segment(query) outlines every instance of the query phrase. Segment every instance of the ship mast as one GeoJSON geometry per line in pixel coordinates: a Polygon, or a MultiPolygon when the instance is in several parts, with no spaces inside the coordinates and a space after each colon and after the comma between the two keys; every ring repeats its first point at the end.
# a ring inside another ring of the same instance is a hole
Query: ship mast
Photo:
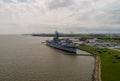
{"type": "Polygon", "coordinates": [[[57,44],[59,41],[59,34],[57,30],[56,29],[54,40],[57,44]]]}

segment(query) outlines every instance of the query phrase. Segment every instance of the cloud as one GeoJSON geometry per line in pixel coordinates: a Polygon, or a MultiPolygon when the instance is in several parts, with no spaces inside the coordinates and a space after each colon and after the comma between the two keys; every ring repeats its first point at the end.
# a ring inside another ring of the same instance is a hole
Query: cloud
{"type": "Polygon", "coordinates": [[[28,2],[30,0],[18,0],[16,1],[23,2],[28,2]]]}
{"type": "Polygon", "coordinates": [[[48,1],[47,4],[48,8],[51,9],[52,9],[65,8],[70,6],[74,4],[75,3],[71,0],[50,0],[52,1],[48,1]]]}
{"type": "Polygon", "coordinates": [[[11,3],[13,1],[11,0],[2,0],[7,3],[11,3]]]}
{"type": "Polygon", "coordinates": [[[114,30],[114,32],[120,30],[120,5],[119,7],[120,3],[119,0],[0,0],[0,33],[12,33],[12,32],[15,33],[18,31],[20,33],[26,32],[27,31],[28,33],[37,32],[42,32],[42,31],[46,32],[50,32],[51,29],[57,29],[65,32],[72,31],[72,30],[78,32],[78,31],[83,32],[90,31],[88,30],[95,32],[96,29],[97,33],[99,31],[108,31],[113,32],[110,30],[114,30]],[[4,28],[4,32],[3,31],[4,28]]]}
{"type": "MultiPolygon", "coordinates": [[[[120,20],[119,22],[120,16],[120,6],[119,8],[120,3],[117,3],[117,0],[113,1],[115,0],[109,1],[104,1],[103,3],[103,0],[99,0],[95,2],[91,1],[84,2],[84,6],[85,6],[85,4],[89,7],[84,7],[84,9],[85,10],[78,10],[77,8],[77,12],[74,12],[74,13],[70,15],[70,17],[74,17],[76,20],[76,22],[84,24],[84,26],[88,26],[87,25],[91,27],[92,28],[91,26],[93,26],[93,28],[100,26],[102,26],[102,27],[99,28],[101,28],[104,26],[102,25],[112,25],[114,26],[114,24],[118,24],[116,25],[120,26],[120,20]],[[89,5],[86,4],[90,3],[89,5]],[[101,4],[102,3],[104,4],[101,4]]],[[[112,28],[114,29],[114,27],[112,28]]]]}

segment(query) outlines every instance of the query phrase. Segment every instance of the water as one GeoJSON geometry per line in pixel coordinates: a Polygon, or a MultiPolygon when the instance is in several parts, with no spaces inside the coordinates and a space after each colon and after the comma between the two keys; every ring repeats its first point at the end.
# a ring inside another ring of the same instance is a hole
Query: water
{"type": "Polygon", "coordinates": [[[0,36],[0,81],[92,81],[92,77],[94,64],[94,58],[91,56],[80,56],[66,55],[67,53],[47,46],[41,43],[43,41],[50,38],[42,37],[23,36],[0,36]]]}

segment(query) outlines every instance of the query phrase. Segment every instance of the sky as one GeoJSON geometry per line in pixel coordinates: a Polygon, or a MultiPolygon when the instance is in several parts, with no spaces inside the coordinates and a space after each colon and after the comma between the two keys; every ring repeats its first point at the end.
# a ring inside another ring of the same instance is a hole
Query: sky
{"type": "Polygon", "coordinates": [[[43,33],[53,33],[56,29],[60,32],[67,33],[71,32],[78,33],[120,33],[120,1],[118,0],[0,0],[0,34],[16,34],[43,33]]]}

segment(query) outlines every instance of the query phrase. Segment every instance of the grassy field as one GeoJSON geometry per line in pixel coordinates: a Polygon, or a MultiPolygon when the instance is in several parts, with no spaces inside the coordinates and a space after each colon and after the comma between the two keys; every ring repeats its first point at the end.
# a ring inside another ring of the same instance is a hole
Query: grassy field
{"type": "Polygon", "coordinates": [[[99,55],[101,59],[101,75],[102,81],[120,81],[120,52],[112,50],[105,48],[100,48],[92,46],[82,45],[78,46],[79,49],[87,51],[95,55],[99,55]]]}
{"type": "Polygon", "coordinates": [[[106,42],[116,43],[120,43],[120,37],[98,37],[99,40],[106,42]]]}
{"type": "Polygon", "coordinates": [[[120,48],[115,48],[119,50],[120,50],[120,48]]]}

